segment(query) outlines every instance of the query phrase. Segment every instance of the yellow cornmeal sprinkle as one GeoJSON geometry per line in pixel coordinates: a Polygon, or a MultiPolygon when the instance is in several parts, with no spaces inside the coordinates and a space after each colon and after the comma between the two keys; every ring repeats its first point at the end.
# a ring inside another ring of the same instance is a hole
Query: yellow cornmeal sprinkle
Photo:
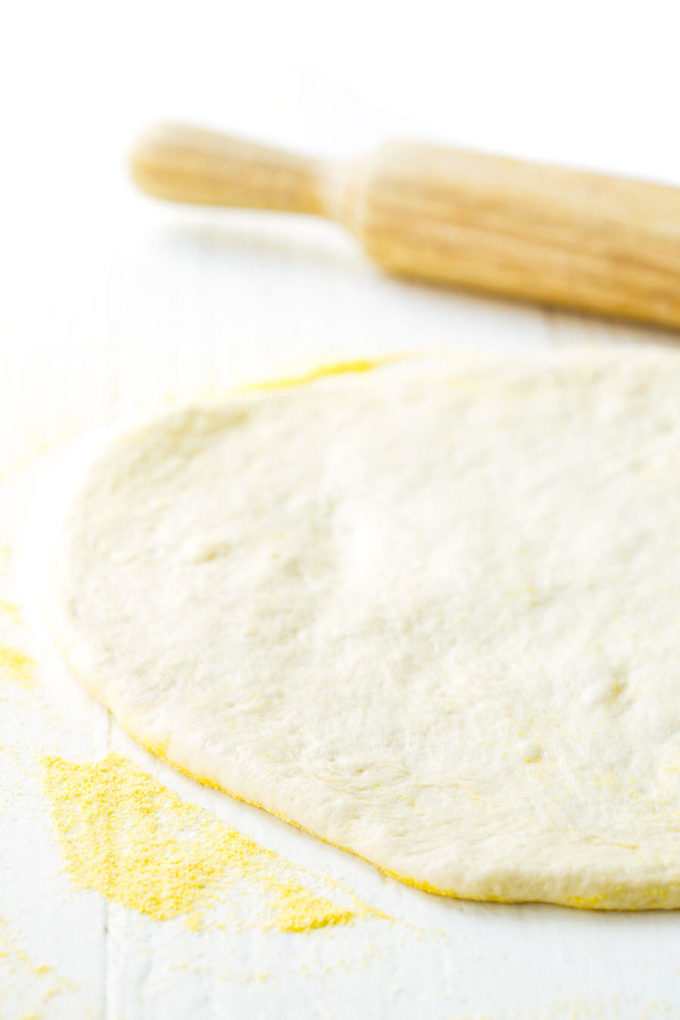
{"type": "Polygon", "coordinates": [[[271,390],[293,388],[330,376],[345,374],[354,374],[365,373],[383,365],[403,360],[409,356],[404,354],[378,356],[372,359],[359,359],[323,365],[298,376],[277,378],[243,385],[237,388],[242,392],[246,392],[254,390],[271,390]]]}
{"type": "Polygon", "coordinates": [[[9,645],[0,643],[0,673],[4,673],[25,687],[29,688],[33,686],[35,682],[34,672],[35,664],[34,660],[21,650],[9,645]]]}
{"type": "Polygon", "coordinates": [[[336,905],[325,898],[314,896],[309,890],[289,882],[282,882],[275,879],[269,879],[264,882],[274,895],[274,924],[282,931],[304,931],[331,925],[346,924],[354,919],[356,912],[336,905]]]}
{"type": "Polygon", "coordinates": [[[21,615],[19,606],[0,598],[0,611],[10,616],[14,623],[19,624],[21,623],[21,615]]]}
{"type": "Polygon", "coordinates": [[[344,909],[278,874],[288,863],[198,807],[185,802],[121,756],[111,754],[97,763],[78,764],[56,757],[45,758],[45,786],[58,836],[71,876],[77,884],[97,890],[109,898],[160,920],[186,915],[193,927],[200,918],[200,910],[215,901],[219,879],[229,877],[250,880],[266,892],[272,914],[272,924],[283,931],[299,931],[351,922],[361,911],[344,909]]]}
{"type": "MultiPolygon", "coordinates": [[[[55,996],[75,990],[75,986],[67,979],[61,976],[48,964],[36,963],[23,948],[16,943],[16,936],[5,919],[0,917],[0,963],[4,974],[22,974],[30,979],[32,992],[42,1005],[55,996]]],[[[30,1020],[31,1015],[37,1019],[40,1014],[32,1013],[21,1020],[30,1020]]],[[[0,1016],[5,1017],[4,1011],[0,1016]]]]}

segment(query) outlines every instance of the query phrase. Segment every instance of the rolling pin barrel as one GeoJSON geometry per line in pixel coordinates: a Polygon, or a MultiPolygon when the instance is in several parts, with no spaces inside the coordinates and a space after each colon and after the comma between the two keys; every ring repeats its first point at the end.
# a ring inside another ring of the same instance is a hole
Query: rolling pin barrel
{"type": "Polygon", "coordinates": [[[521,161],[502,157],[410,143],[392,143],[356,163],[337,166],[192,128],[168,127],[143,137],[133,151],[132,170],[136,182],[151,194],[177,201],[304,213],[336,219],[351,231],[374,261],[391,273],[592,312],[680,327],[680,188],[521,161]]]}

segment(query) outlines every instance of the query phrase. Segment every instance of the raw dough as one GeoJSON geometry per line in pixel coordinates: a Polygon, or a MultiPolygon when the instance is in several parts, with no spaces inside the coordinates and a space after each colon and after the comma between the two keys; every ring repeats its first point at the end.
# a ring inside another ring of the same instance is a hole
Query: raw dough
{"type": "Polygon", "coordinates": [[[615,354],[542,355],[504,360],[430,359],[315,380],[293,388],[237,395],[224,405],[174,413],[118,441],[89,472],[60,545],[55,605],[57,631],[72,670],[140,741],[185,770],[362,856],[390,873],[428,890],[470,898],[545,901],[607,909],[680,906],[680,360],[673,352],[615,354]]]}

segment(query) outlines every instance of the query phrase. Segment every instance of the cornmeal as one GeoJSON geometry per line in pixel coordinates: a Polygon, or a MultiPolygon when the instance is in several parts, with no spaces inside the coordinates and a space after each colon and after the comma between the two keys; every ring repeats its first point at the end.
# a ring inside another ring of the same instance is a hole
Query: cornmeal
{"type": "Polygon", "coordinates": [[[20,649],[4,643],[0,643],[0,677],[5,676],[24,687],[29,688],[35,686],[35,663],[31,656],[20,649]]]}
{"type": "Polygon", "coordinates": [[[183,800],[122,757],[112,754],[97,763],[75,763],[56,757],[45,758],[45,788],[68,870],[77,884],[94,889],[117,902],[162,921],[184,914],[194,924],[200,923],[201,913],[213,904],[223,878],[234,878],[265,891],[274,925],[283,931],[302,931],[349,922],[371,910],[357,900],[355,909],[345,909],[313,893],[287,876],[284,861],[200,808],[183,800]]]}

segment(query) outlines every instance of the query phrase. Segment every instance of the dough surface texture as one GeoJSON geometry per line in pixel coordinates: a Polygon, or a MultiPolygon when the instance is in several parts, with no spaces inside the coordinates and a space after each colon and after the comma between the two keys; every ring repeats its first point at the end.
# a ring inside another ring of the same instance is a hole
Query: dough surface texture
{"type": "Polygon", "coordinates": [[[618,909],[680,906],[680,360],[673,352],[622,350],[615,355],[586,352],[480,360],[450,356],[415,360],[284,388],[236,394],[223,404],[178,411],[116,441],[88,471],[57,549],[53,603],[55,631],[72,671],[140,742],[191,774],[283,817],[422,888],[455,896],[618,909]]]}

